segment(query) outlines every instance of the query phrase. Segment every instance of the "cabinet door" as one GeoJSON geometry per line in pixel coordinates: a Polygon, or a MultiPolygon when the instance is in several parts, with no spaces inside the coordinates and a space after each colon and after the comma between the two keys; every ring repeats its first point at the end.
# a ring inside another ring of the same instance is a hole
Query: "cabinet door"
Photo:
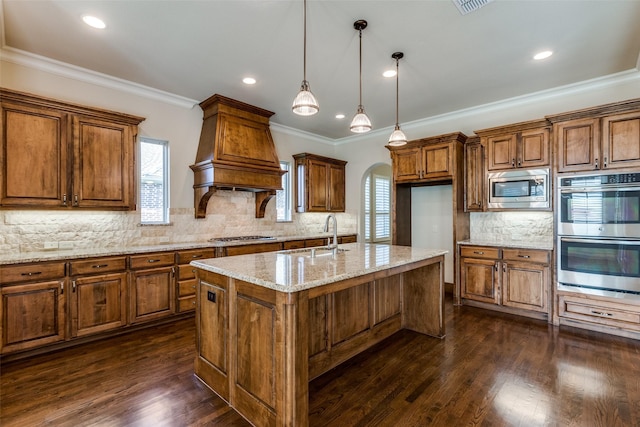
{"type": "Polygon", "coordinates": [[[406,182],[419,180],[421,176],[422,167],[421,148],[408,148],[393,151],[392,156],[394,177],[395,182],[406,182]]]}
{"type": "Polygon", "coordinates": [[[328,193],[329,171],[326,163],[310,159],[308,162],[308,181],[307,185],[308,191],[308,212],[326,212],[329,204],[328,193]]]}
{"type": "Polygon", "coordinates": [[[510,169],[515,168],[516,164],[515,164],[517,155],[516,150],[516,142],[517,138],[516,134],[506,134],[497,136],[487,137],[485,143],[487,148],[488,162],[488,170],[510,169]]]}
{"type": "Polygon", "coordinates": [[[516,262],[503,262],[503,287],[502,304],[506,306],[548,313],[548,297],[550,278],[549,267],[540,264],[516,262]]]}
{"type": "Polygon", "coordinates": [[[554,125],[554,136],[556,139],[557,167],[559,172],[580,171],[588,171],[598,169],[600,160],[600,134],[599,119],[595,118],[587,118],[558,123],[554,125]]]}
{"type": "Polygon", "coordinates": [[[130,126],[85,118],[75,117],[74,122],[74,147],[75,153],[73,199],[73,205],[79,207],[125,209],[135,209],[133,183],[133,153],[134,141],[130,126]]]}
{"type": "Polygon", "coordinates": [[[65,200],[69,200],[68,162],[67,123],[66,114],[44,109],[31,108],[9,104],[2,104],[2,146],[0,150],[1,166],[0,205],[20,207],[59,207],[65,205],[65,200]]]}
{"type": "Polygon", "coordinates": [[[329,164],[329,184],[328,188],[329,194],[329,199],[328,210],[331,212],[345,212],[345,168],[344,166],[329,164]]]}
{"type": "Polygon", "coordinates": [[[603,118],[602,161],[602,167],[607,169],[629,167],[640,167],[640,112],[632,112],[634,113],[620,114],[603,118]]]}
{"type": "Polygon", "coordinates": [[[549,129],[534,129],[521,132],[518,137],[517,151],[517,166],[524,168],[546,166],[550,166],[549,133],[549,129]]]}
{"type": "Polygon", "coordinates": [[[126,290],[127,276],[125,272],[112,274],[73,278],[71,286],[70,310],[71,316],[71,337],[79,337],[125,326],[126,322],[126,290]]]}
{"type": "Polygon", "coordinates": [[[0,345],[0,353],[4,354],[9,352],[29,349],[65,340],[66,336],[65,329],[66,325],[65,321],[66,302],[65,280],[59,280],[3,287],[0,292],[2,299],[0,306],[0,317],[2,324],[2,335],[0,345]]]}
{"type": "Polygon", "coordinates": [[[484,177],[485,179],[484,167],[483,146],[479,143],[473,143],[465,145],[465,212],[476,211],[483,211],[484,185],[484,177]]]}
{"type": "Polygon", "coordinates": [[[449,143],[444,144],[430,145],[422,148],[423,152],[423,171],[422,178],[425,179],[435,178],[451,176],[453,172],[453,164],[454,154],[452,150],[453,145],[449,143]]]}
{"type": "Polygon", "coordinates": [[[462,297],[473,300],[495,304],[499,304],[499,284],[498,261],[493,260],[466,258],[461,259],[462,271],[462,297]]]}
{"type": "Polygon", "coordinates": [[[174,270],[173,266],[153,269],[136,271],[131,273],[130,282],[130,322],[135,323],[165,317],[171,315],[175,312],[175,301],[174,270]]]}

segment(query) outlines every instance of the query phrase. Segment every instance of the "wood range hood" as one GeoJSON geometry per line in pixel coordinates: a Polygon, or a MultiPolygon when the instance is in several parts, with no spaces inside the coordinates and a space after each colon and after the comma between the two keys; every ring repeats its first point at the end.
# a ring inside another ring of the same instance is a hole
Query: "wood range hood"
{"type": "Polygon", "coordinates": [[[203,111],[203,124],[195,164],[190,166],[194,173],[194,205],[196,218],[205,218],[207,205],[211,197],[218,189],[250,191],[255,193],[256,218],[263,218],[268,201],[282,188],[282,175],[287,172],[281,169],[273,140],[269,128],[269,118],[275,113],[216,94],[199,104],[203,111]]]}

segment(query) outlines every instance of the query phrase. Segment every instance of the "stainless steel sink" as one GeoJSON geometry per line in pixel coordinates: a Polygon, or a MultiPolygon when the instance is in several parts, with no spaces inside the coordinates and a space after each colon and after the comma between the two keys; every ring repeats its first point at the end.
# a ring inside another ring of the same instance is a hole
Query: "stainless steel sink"
{"type": "Polygon", "coordinates": [[[306,248],[286,250],[278,251],[279,254],[296,255],[312,258],[328,256],[334,256],[344,252],[348,251],[348,249],[339,248],[317,247],[311,248],[306,248]]]}

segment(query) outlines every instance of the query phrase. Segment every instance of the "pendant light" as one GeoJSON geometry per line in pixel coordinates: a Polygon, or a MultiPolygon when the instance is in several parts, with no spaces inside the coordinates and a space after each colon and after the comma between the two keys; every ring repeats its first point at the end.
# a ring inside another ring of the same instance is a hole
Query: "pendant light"
{"type": "Polygon", "coordinates": [[[304,28],[303,73],[303,79],[300,90],[293,102],[292,111],[296,114],[303,116],[308,116],[316,114],[319,110],[319,106],[317,100],[310,90],[310,87],[306,77],[306,0],[304,0],[304,10],[303,14],[304,28]]]}
{"type": "Polygon", "coordinates": [[[400,129],[399,120],[399,60],[404,56],[403,52],[396,52],[392,54],[392,58],[396,60],[396,119],[395,128],[390,137],[388,143],[391,146],[401,146],[407,144],[407,139],[405,133],[400,129]]]}
{"type": "Polygon", "coordinates": [[[359,31],[360,54],[359,59],[360,68],[359,79],[359,103],[357,112],[352,121],[350,127],[350,131],[357,133],[364,133],[370,131],[372,127],[371,122],[364,110],[362,103],[362,30],[367,27],[367,20],[359,20],[354,23],[354,28],[359,31]]]}

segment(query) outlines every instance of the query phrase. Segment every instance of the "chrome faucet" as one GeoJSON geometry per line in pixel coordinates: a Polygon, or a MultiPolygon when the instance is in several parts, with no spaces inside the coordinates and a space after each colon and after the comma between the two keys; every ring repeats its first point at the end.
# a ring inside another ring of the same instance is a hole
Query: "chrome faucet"
{"type": "Polygon", "coordinates": [[[329,214],[326,219],[325,225],[324,228],[324,232],[329,232],[329,223],[331,218],[333,218],[333,223],[334,227],[333,230],[333,243],[329,243],[330,242],[330,238],[328,238],[328,243],[327,248],[337,248],[338,246],[337,231],[337,220],[335,216],[335,214],[329,214]]]}

